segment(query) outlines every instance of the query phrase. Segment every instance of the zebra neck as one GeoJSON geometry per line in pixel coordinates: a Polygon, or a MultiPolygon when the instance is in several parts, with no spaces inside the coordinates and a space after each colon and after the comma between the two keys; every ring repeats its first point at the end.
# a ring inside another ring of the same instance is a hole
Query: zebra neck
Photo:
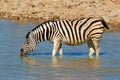
{"type": "Polygon", "coordinates": [[[53,36],[56,31],[56,28],[53,22],[51,21],[38,25],[38,27],[32,30],[34,34],[34,38],[36,42],[37,43],[48,40],[51,40],[53,36]]]}
{"type": "Polygon", "coordinates": [[[43,42],[43,41],[50,40],[50,39],[48,35],[49,35],[48,32],[41,32],[43,33],[39,32],[35,34],[34,33],[33,39],[34,39],[36,43],[43,42]]]}

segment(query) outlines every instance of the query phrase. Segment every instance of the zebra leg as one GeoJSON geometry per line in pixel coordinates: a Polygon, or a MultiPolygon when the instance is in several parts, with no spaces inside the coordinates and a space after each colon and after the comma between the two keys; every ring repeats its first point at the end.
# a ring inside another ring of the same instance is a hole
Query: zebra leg
{"type": "Polygon", "coordinates": [[[62,45],[61,43],[59,51],[59,55],[62,56],[63,54],[62,45]]]}
{"type": "Polygon", "coordinates": [[[99,57],[100,49],[99,42],[101,41],[98,39],[94,39],[93,42],[96,54],[97,59],[99,57]]]}
{"type": "Polygon", "coordinates": [[[91,40],[87,42],[89,49],[89,58],[93,58],[93,55],[95,51],[94,46],[92,41],[91,40]]]}
{"type": "Polygon", "coordinates": [[[55,41],[54,44],[52,54],[53,58],[55,56],[57,51],[60,50],[58,51],[62,52],[60,48],[61,48],[61,43],[62,45],[61,41],[55,41]]]}

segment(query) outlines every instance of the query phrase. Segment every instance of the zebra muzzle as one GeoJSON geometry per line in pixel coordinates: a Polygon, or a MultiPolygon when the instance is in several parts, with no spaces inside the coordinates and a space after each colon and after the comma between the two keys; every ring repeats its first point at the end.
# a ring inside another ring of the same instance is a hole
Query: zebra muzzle
{"type": "Polygon", "coordinates": [[[23,49],[21,49],[20,52],[20,56],[25,56],[26,54],[26,52],[25,54],[23,49]]]}

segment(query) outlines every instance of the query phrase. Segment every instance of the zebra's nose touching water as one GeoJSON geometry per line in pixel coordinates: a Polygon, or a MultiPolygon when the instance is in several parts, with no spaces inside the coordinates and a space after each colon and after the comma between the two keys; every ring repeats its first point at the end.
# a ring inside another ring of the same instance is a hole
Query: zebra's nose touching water
{"type": "Polygon", "coordinates": [[[34,50],[35,48],[36,43],[34,39],[33,40],[32,31],[29,35],[29,36],[26,37],[26,40],[21,50],[20,51],[20,55],[23,56],[30,52],[34,50]]]}
{"type": "Polygon", "coordinates": [[[22,48],[20,51],[20,55],[23,56],[25,56],[24,50],[22,48]]]}
{"type": "Polygon", "coordinates": [[[34,50],[37,43],[48,40],[49,41],[53,42],[53,47],[52,56],[55,56],[57,51],[59,51],[59,53],[61,56],[63,52],[62,49],[62,43],[68,44],[69,45],[76,46],[81,44],[85,42],[87,42],[89,49],[89,57],[92,57],[94,52],[96,52],[96,55],[98,58],[100,51],[99,43],[103,34],[105,30],[106,29],[104,28],[109,29],[108,25],[107,24],[104,20],[103,18],[96,18],[90,17],[88,18],[82,18],[74,20],[65,20],[51,21],[47,21],[39,25],[30,31],[26,36],[26,41],[23,47],[20,51],[20,55],[25,55],[30,52],[34,50]]]}

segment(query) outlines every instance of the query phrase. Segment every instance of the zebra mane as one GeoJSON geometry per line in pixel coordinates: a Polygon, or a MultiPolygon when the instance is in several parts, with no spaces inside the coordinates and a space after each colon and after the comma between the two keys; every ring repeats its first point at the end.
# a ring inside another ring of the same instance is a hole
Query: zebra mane
{"type": "Polygon", "coordinates": [[[29,31],[26,36],[26,39],[29,38],[29,33],[30,35],[31,31],[29,31]]]}
{"type": "Polygon", "coordinates": [[[38,25],[30,31],[27,33],[26,38],[29,38],[30,33],[35,30],[39,27],[41,26],[39,25],[45,24],[51,22],[56,22],[53,20],[50,20],[46,21],[38,25]]]}

